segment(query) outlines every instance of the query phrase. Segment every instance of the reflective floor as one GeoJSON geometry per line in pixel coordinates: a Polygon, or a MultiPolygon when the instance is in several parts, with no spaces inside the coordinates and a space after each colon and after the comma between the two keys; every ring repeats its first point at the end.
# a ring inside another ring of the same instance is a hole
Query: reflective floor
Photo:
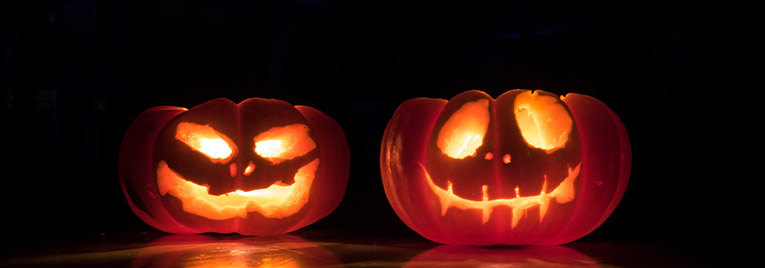
{"type": "Polygon", "coordinates": [[[99,239],[47,246],[29,251],[13,253],[0,259],[0,266],[17,267],[221,267],[334,267],[338,266],[363,267],[576,267],[689,267],[710,266],[707,262],[698,262],[694,256],[682,251],[656,244],[636,243],[617,243],[602,241],[581,240],[564,246],[534,247],[500,247],[482,248],[439,245],[421,238],[401,239],[351,239],[331,240],[317,237],[326,237],[326,235],[284,235],[273,237],[245,237],[234,235],[169,235],[151,232],[133,233],[105,234],[99,239]]]}

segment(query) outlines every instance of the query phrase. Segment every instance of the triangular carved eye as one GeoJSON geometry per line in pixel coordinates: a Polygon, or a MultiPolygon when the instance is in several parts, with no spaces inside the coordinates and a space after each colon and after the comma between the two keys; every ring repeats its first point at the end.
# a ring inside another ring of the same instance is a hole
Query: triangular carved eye
{"type": "Polygon", "coordinates": [[[175,138],[188,146],[192,149],[208,157],[212,162],[221,163],[227,163],[236,152],[237,151],[236,146],[232,140],[225,135],[217,131],[208,125],[202,125],[194,123],[182,122],[178,124],[175,138]]]}
{"type": "Polygon", "coordinates": [[[452,158],[459,159],[463,159],[469,156],[475,156],[477,149],[481,146],[488,127],[490,118],[488,109],[489,101],[486,99],[479,99],[479,100],[463,104],[443,125],[438,135],[437,142],[437,146],[443,153],[452,158]]]}
{"type": "Polygon", "coordinates": [[[316,146],[315,142],[308,135],[309,127],[303,124],[293,124],[282,127],[274,127],[266,131],[261,133],[254,138],[255,145],[254,149],[255,153],[267,160],[272,164],[278,164],[286,160],[301,156],[313,150],[316,146]]]}
{"type": "Polygon", "coordinates": [[[572,129],[572,118],[559,99],[551,96],[538,94],[537,92],[526,91],[518,95],[515,100],[514,112],[517,123],[523,138],[530,147],[542,149],[549,154],[560,148],[564,148],[572,129]]]}

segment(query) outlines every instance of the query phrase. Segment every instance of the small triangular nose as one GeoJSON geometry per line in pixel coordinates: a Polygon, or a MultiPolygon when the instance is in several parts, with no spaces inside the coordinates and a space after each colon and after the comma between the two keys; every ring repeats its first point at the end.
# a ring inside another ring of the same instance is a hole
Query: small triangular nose
{"type": "Polygon", "coordinates": [[[232,163],[230,166],[230,174],[232,178],[236,176],[237,172],[237,167],[236,163],[232,163]]]}

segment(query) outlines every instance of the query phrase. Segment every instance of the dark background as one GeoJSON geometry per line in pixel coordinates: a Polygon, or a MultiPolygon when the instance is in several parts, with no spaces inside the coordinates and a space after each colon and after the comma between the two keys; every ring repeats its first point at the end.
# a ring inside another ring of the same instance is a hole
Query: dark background
{"type": "Polygon", "coordinates": [[[0,30],[3,164],[0,211],[2,249],[30,249],[52,244],[84,240],[110,233],[153,230],[132,214],[120,189],[116,172],[117,156],[122,136],[131,122],[142,110],[159,105],[190,107],[221,96],[238,102],[250,97],[276,98],[317,108],[335,119],[344,129],[352,154],[351,175],[344,200],[333,214],[304,229],[360,234],[375,237],[419,237],[397,218],[384,196],[378,164],[380,142],[386,123],[400,102],[417,96],[448,98],[468,89],[482,89],[494,97],[513,88],[542,89],[558,94],[576,92],[594,96],[610,106],[622,119],[630,135],[633,153],[632,173],[624,198],[610,218],[586,239],[652,242],[686,248],[702,256],[737,257],[743,252],[760,251],[763,184],[762,76],[762,3],[700,5],[689,1],[494,1],[331,1],[311,0],[127,1],[103,0],[43,1],[3,1],[0,30]]]}

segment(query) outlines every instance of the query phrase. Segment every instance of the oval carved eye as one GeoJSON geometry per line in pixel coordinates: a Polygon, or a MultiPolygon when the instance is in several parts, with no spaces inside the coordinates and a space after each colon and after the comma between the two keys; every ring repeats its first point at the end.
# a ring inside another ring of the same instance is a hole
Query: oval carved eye
{"type": "Polygon", "coordinates": [[[219,163],[226,163],[236,152],[236,147],[232,140],[223,134],[217,131],[208,125],[204,125],[187,122],[182,122],[178,124],[175,138],[188,146],[192,149],[201,153],[210,159],[211,161],[219,163]]]}
{"type": "Polygon", "coordinates": [[[469,156],[475,156],[477,149],[481,146],[488,127],[490,118],[488,109],[489,101],[486,99],[479,99],[479,100],[463,104],[445,123],[438,134],[437,145],[440,150],[449,157],[457,159],[463,159],[469,156]]]}
{"type": "Polygon", "coordinates": [[[267,160],[272,164],[278,164],[286,160],[301,156],[313,150],[316,146],[315,142],[308,135],[309,127],[303,124],[294,124],[282,127],[274,127],[257,135],[254,139],[255,145],[254,149],[255,153],[267,160]]]}
{"type": "Polygon", "coordinates": [[[545,150],[548,155],[558,149],[565,147],[567,141],[572,128],[572,118],[559,99],[551,96],[538,94],[536,92],[526,91],[516,96],[514,110],[515,117],[519,128],[522,135],[527,144],[531,147],[545,150]]]}

